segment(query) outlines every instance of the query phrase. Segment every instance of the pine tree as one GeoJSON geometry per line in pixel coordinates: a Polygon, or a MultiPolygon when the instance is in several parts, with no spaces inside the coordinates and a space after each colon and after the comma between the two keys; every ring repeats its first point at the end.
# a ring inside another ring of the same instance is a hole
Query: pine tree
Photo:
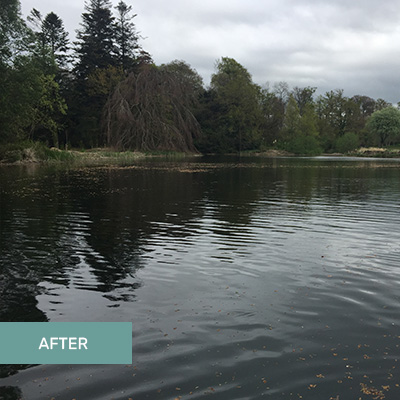
{"type": "Polygon", "coordinates": [[[37,9],[33,8],[30,13],[27,19],[31,23],[36,39],[36,44],[34,52],[41,61],[43,69],[52,74],[58,72],[57,69],[66,67],[68,46],[69,45],[68,34],[65,30],[63,22],[53,11],[45,16],[44,20],[41,14],[37,9]]]}
{"type": "Polygon", "coordinates": [[[69,46],[68,34],[65,30],[63,22],[55,13],[51,12],[47,14],[42,24],[42,30],[46,44],[49,48],[52,56],[57,62],[58,66],[65,66],[67,58],[67,53],[69,46]]]}
{"type": "Polygon", "coordinates": [[[129,6],[121,0],[116,7],[115,7],[118,13],[115,25],[115,37],[119,62],[125,71],[132,67],[138,54],[140,52],[141,48],[138,42],[139,37],[136,31],[135,25],[131,20],[137,16],[137,14],[130,15],[133,6],[129,6]]]}
{"type": "Polygon", "coordinates": [[[114,18],[112,15],[110,0],[90,0],[90,2],[85,2],[85,11],[82,15],[82,29],[77,32],[78,41],[76,43],[77,63],[75,67],[75,71],[78,77],[85,79],[97,68],[106,68],[110,65],[116,65],[114,18]]]}

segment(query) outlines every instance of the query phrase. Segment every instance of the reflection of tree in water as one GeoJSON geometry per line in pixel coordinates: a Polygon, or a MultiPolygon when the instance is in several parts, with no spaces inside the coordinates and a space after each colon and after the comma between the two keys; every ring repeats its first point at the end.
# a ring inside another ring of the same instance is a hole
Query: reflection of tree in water
{"type": "Polygon", "coordinates": [[[2,244],[0,251],[0,321],[47,321],[46,317],[41,311],[37,309],[37,302],[36,297],[40,291],[38,284],[41,279],[41,272],[36,270],[34,260],[31,258],[28,250],[30,243],[25,233],[22,220],[24,217],[20,215],[14,215],[11,219],[5,215],[4,209],[1,215],[2,222],[0,240],[2,244]],[[8,230],[7,222],[11,222],[8,230]]]}
{"type": "Polygon", "coordinates": [[[192,206],[201,196],[201,185],[196,184],[196,177],[192,174],[169,171],[151,170],[137,170],[129,168],[125,169],[112,169],[103,172],[101,190],[83,197],[82,207],[89,209],[92,225],[91,233],[87,242],[107,259],[110,270],[105,275],[100,271],[96,271],[99,281],[110,283],[110,279],[114,281],[121,278],[121,274],[131,274],[133,265],[135,269],[143,267],[143,256],[149,249],[150,243],[157,237],[184,237],[188,234],[185,227],[188,222],[200,217],[198,208],[192,206]],[[95,207],[90,207],[94,198],[95,207]]]}
{"type": "Polygon", "coordinates": [[[215,207],[214,218],[221,221],[225,221],[231,224],[238,225],[245,227],[249,225],[254,210],[258,207],[257,202],[262,194],[262,190],[269,187],[271,180],[268,169],[262,168],[248,168],[244,165],[242,166],[233,164],[215,171],[206,177],[205,196],[215,207]]]}
{"type": "Polygon", "coordinates": [[[216,220],[226,223],[227,235],[230,227],[246,230],[257,209],[287,212],[287,202],[295,206],[309,203],[315,195],[319,200],[336,201],[341,199],[368,196],[371,182],[379,182],[380,168],[354,168],[343,163],[318,165],[308,160],[294,160],[258,162],[251,166],[232,162],[198,173],[177,163],[164,163],[162,168],[158,168],[156,163],[128,168],[90,168],[66,171],[39,169],[30,175],[19,169],[14,169],[0,176],[2,196],[0,235],[0,292],[2,299],[0,306],[0,319],[10,321],[46,321],[46,317],[37,307],[36,296],[42,292],[39,284],[46,281],[67,287],[73,282],[78,289],[92,290],[103,293],[110,300],[133,301],[138,283],[135,277],[137,270],[145,265],[145,255],[156,239],[184,238],[193,235],[204,214],[209,213],[216,220]],[[77,275],[78,270],[87,272],[84,277],[77,275]]]}
{"type": "Polygon", "coordinates": [[[142,254],[146,251],[146,245],[151,235],[160,229],[154,226],[154,221],[164,222],[169,225],[168,234],[185,235],[181,228],[197,214],[190,206],[200,195],[193,190],[192,174],[180,174],[172,176],[170,172],[112,169],[89,169],[59,172],[38,173],[32,177],[25,175],[7,179],[1,176],[3,192],[2,200],[5,204],[1,208],[0,291],[2,298],[0,317],[3,321],[43,321],[47,318],[37,307],[36,297],[44,291],[40,283],[49,282],[67,287],[73,283],[74,288],[101,292],[111,301],[132,301],[139,282],[135,281],[136,270],[143,266],[142,254]]]}

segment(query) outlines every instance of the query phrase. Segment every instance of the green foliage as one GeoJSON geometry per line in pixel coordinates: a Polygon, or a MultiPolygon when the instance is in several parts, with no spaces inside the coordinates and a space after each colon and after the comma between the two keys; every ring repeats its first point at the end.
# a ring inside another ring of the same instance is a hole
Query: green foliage
{"type": "Polygon", "coordinates": [[[0,145],[0,162],[12,163],[17,162],[22,162],[26,161],[30,162],[49,161],[70,161],[75,160],[76,156],[72,153],[55,149],[49,149],[45,144],[28,140],[0,145]]]}
{"type": "Polygon", "coordinates": [[[0,21],[0,65],[4,66],[8,66],[12,65],[14,59],[29,47],[32,37],[29,31],[21,17],[20,4],[19,0],[2,0],[1,4],[0,21]]]}
{"type": "Polygon", "coordinates": [[[175,60],[167,64],[162,64],[160,67],[161,70],[165,70],[169,74],[173,75],[175,80],[186,87],[186,89],[196,96],[200,97],[203,93],[204,89],[202,77],[188,64],[184,61],[180,60],[175,60]]]}
{"type": "Polygon", "coordinates": [[[365,137],[365,127],[367,119],[374,111],[377,106],[377,102],[366,96],[357,95],[350,98],[345,97],[342,90],[326,92],[325,96],[320,96],[317,100],[316,105],[316,109],[318,117],[318,127],[320,135],[321,143],[325,151],[335,151],[337,140],[348,132],[352,132],[361,137],[365,137]]]}
{"type": "Polygon", "coordinates": [[[360,141],[359,136],[352,132],[347,132],[336,140],[336,150],[341,153],[347,153],[353,151],[358,148],[360,144],[360,141]]]}
{"type": "Polygon", "coordinates": [[[260,89],[260,100],[259,100],[262,116],[262,123],[261,127],[262,141],[261,146],[266,147],[274,145],[277,141],[281,139],[282,129],[285,113],[285,103],[273,92],[271,92],[268,88],[260,89]]]}
{"type": "Polygon", "coordinates": [[[23,159],[24,150],[27,148],[33,147],[34,143],[30,141],[24,141],[22,142],[15,142],[5,143],[0,145],[0,162],[14,162],[19,161],[23,159]]]}
{"type": "Polygon", "coordinates": [[[60,150],[52,148],[52,149],[48,148],[48,147],[41,143],[36,143],[34,149],[36,157],[39,161],[52,162],[52,161],[65,162],[71,162],[76,160],[77,158],[74,153],[67,151],[60,150]]]}
{"type": "MultiPolygon", "coordinates": [[[[49,51],[45,40],[47,36],[41,31],[35,34],[26,27],[19,14],[19,2],[9,2],[10,9],[1,18],[1,31],[10,33],[10,38],[1,44],[7,48],[1,52],[2,56],[0,64],[0,142],[15,142],[34,137],[38,129],[49,132],[54,145],[58,145],[57,132],[59,126],[58,115],[65,115],[66,111],[65,103],[59,92],[59,87],[50,71],[56,72],[54,61],[49,51]]],[[[41,18],[40,12],[33,9],[31,20],[38,23],[39,29],[44,22],[41,18]]]]}
{"type": "Polygon", "coordinates": [[[67,106],[64,99],[61,96],[59,90],[59,86],[55,79],[55,75],[43,75],[39,77],[41,90],[40,96],[33,110],[31,125],[30,132],[31,130],[31,136],[35,136],[39,130],[42,135],[48,133],[53,146],[59,148],[59,143],[58,134],[62,127],[62,125],[60,121],[62,116],[66,115],[67,111],[67,106]]]}
{"type": "Polygon", "coordinates": [[[317,101],[317,112],[320,122],[320,127],[323,129],[319,130],[321,134],[331,134],[334,136],[340,136],[345,132],[346,126],[346,107],[347,99],[343,95],[343,90],[336,90],[325,93],[325,96],[320,96],[317,101]]]}
{"type": "Polygon", "coordinates": [[[118,83],[122,81],[125,77],[122,67],[118,66],[112,66],[110,65],[106,68],[100,68],[95,70],[88,76],[87,83],[87,92],[89,96],[94,97],[98,97],[102,98],[106,97],[114,90],[118,83]]]}
{"type": "Polygon", "coordinates": [[[300,113],[302,116],[305,112],[308,106],[313,104],[314,103],[313,98],[314,92],[315,94],[316,88],[314,87],[307,87],[303,88],[295,87],[292,92],[292,96],[296,101],[300,113]]]}
{"type": "MultiPolygon", "coordinates": [[[[3,0],[0,16],[0,144],[19,143],[27,139],[39,140],[49,146],[72,145],[86,147],[100,147],[107,142],[119,149],[131,148],[149,151],[195,151],[195,146],[202,152],[227,153],[248,151],[277,146],[297,154],[316,154],[322,150],[349,152],[360,144],[386,146],[400,142],[400,112],[383,99],[374,100],[367,96],[344,97],[343,90],[330,91],[314,101],[315,87],[290,88],[286,82],[277,82],[271,91],[256,85],[247,69],[232,58],[224,57],[218,60],[208,89],[204,90],[202,79],[186,62],[176,60],[158,67],[154,65],[150,55],[141,49],[131,6],[120,0],[113,12],[111,0],[87,0],[73,56],[75,61],[73,70],[69,73],[67,64],[69,44],[62,20],[52,11],[44,17],[34,8],[27,20],[33,25],[30,30],[21,17],[19,0],[3,0]]],[[[31,150],[16,149],[7,150],[8,157],[18,159],[29,158],[31,150]]],[[[46,153],[45,147],[35,150],[36,158],[62,157],[59,153],[46,153]]]]}
{"type": "Polygon", "coordinates": [[[314,156],[323,153],[318,140],[315,136],[309,136],[301,134],[292,138],[284,144],[284,150],[297,155],[314,156]]]}
{"type": "Polygon", "coordinates": [[[76,54],[78,59],[75,68],[75,72],[79,78],[84,79],[90,75],[96,68],[106,68],[110,65],[116,65],[115,43],[114,36],[114,18],[112,15],[110,0],[90,0],[85,6],[85,11],[82,15],[82,28],[77,34],[77,45],[76,54]]]}
{"type": "Polygon", "coordinates": [[[380,110],[376,111],[372,114],[367,123],[367,127],[370,132],[378,137],[380,146],[385,146],[399,141],[400,137],[400,111],[393,107],[387,107],[380,110]]]}
{"type": "MultiPolygon", "coordinates": [[[[33,8],[27,19],[33,27],[36,40],[36,52],[38,57],[42,57],[44,62],[50,63],[50,67],[57,65],[57,67],[66,67],[67,53],[69,46],[68,34],[65,30],[63,22],[55,13],[51,12],[43,19],[42,15],[37,9],[33,8]]],[[[50,73],[56,71],[50,69],[50,73]]]]}
{"type": "Polygon", "coordinates": [[[132,20],[137,14],[130,15],[133,6],[129,6],[121,0],[115,8],[118,12],[115,24],[115,39],[117,50],[117,56],[119,63],[125,71],[133,66],[138,52],[141,50],[138,42],[139,38],[134,24],[132,20]]]}
{"type": "Polygon", "coordinates": [[[82,15],[81,30],[77,33],[76,62],[74,72],[76,78],[74,88],[70,93],[68,104],[70,111],[71,122],[70,127],[71,133],[69,137],[74,145],[81,145],[87,147],[96,147],[104,145],[104,136],[102,132],[102,122],[104,107],[109,97],[118,83],[126,77],[126,73],[138,66],[138,62],[140,50],[134,25],[131,21],[135,15],[130,15],[131,7],[120,1],[117,6],[117,19],[112,14],[112,8],[110,0],[89,0],[85,6],[85,11],[82,15]]]}
{"type": "Polygon", "coordinates": [[[292,93],[289,97],[285,115],[281,138],[280,147],[289,152],[299,155],[316,155],[322,152],[318,139],[317,122],[317,117],[314,108],[313,103],[310,102],[303,105],[303,115],[301,115],[299,106],[292,93]]]}
{"type": "Polygon", "coordinates": [[[290,95],[286,109],[283,127],[282,132],[282,136],[283,140],[289,141],[301,134],[301,130],[300,125],[301,117],[299,108],[293,96],[294,95],[290,95]]]}
{"type": "Polygon", "coordinates": [[[392,107],[392,104],[388,102],[381,98],[379,98],[376,100],[375,109],[377,111],[383,110],[383,109],[392,107]]]}
{"type": "Polygon", "coordinates": [[[303,111],[301,115],[300,124],[300,132],[307,136],[319,137],[317,116],[316,114],[314,104],[309,103],[303,106],[303,111]]]}
{"type": "Polygon", "coordinates": [[[69,46],[68,34],[65,30],[63,22],[55,13],[51,12],[52,13],[47,14],[43,22],[42,27],[43,34],[47,44],[50,48],[53,58],[57,60],[60,66],[65,66],[67,56],[66,56],[69,46]]]}
{"type": "Polygon", "coordinates": [[[202,150],[208,152],[236,152],[256,148],[261,144],[261,138],[262,112],[260,98],[260,88],[252,82],[251,76],[245,68],[232,58],[222,58],[216,65],[217,72],[212,76],[209,94],[203,98],[204,113],[211,118],[201,118],[201,123],[206,137],[199,144],[202,150]]]}
{"type": "Polygon", "coordinates": [[[22,139],[28,135],[28,130],[31,125],[35,110],[35,106],[40,99],[42,90],[40,77],[41,72],[36,61],[30,57],[26,56],[20,56],[15,59],[12,66],[3,66],[0,76],[0,142],[22,139]]]}

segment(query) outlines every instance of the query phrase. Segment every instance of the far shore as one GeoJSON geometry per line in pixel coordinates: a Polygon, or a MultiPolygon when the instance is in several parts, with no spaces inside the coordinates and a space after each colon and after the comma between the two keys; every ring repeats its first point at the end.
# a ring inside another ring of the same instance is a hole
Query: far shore
{"type": "MultiPolygon", "coordinates": [[[[76,164],[84,166],[97,165],[103,165],[119,163],[130,163],[148,158],[169,158],[182,159],[192,157],[200,157],[204,154],[196,153],[170,152],[168,151],[142,152],[132,151],[118,151],[108,148],[98,148],[83,150],[63,150],[55,148],[46,149],[45,153],[36,151],[34,148],[27,148],[22,150],[17,154],[12,154],[8,159],[0,160],[0,166],[12,165],[37,164],[63,164],[67,163],[76,164]]],[[[400,149],[395,149],[372,147],[367,148],[360,148],[348,153],[324,153],[320,156],[335,157],[360,157],[383,158],[400,158],[400,149]]],[[[269,149],[264,151],[248,151],[237,154],[228,154],[230,155],[251,156],[271,158],[302,156],[293,154],[283,150],[275,149],[269,149]]]]}

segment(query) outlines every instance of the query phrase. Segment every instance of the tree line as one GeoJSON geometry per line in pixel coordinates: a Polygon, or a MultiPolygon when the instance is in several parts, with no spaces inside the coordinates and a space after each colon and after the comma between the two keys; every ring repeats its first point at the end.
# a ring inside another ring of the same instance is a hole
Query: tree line
{"type": "Polygon", "coordinates": [[[261,86],[255,83],[247,69],[234,59],[226,57],[217,60],[210,84],[205,86],[199,74],[184,61],[176,61],[156,66],[150,54],[141,47],[131,7],[122,0],[113,8],[110,0],[86,0],[75,42],[70,41],[61,18],[53,12],[43,16],[37,8],[32,10],[26,21],[22,18],[19,0],[2,0],[2,12],[0,16],[0,145],[4,147],[27,141],[41,142],[50,147],[65,148],[75,147],[88,148],[108,146],[120,150],[154,151],[159,150],[212,153],[227,153],[267,149],[272,147],[298,154],[317,154],[323,152],[348,152],[360,146],[388,146],[400,143],[400,110],[381,98],[376,100],[364,95],[346,97],[342,90],[333,90],[316,97],[316,87],[290,87],[284,82],[261,86]]]}

